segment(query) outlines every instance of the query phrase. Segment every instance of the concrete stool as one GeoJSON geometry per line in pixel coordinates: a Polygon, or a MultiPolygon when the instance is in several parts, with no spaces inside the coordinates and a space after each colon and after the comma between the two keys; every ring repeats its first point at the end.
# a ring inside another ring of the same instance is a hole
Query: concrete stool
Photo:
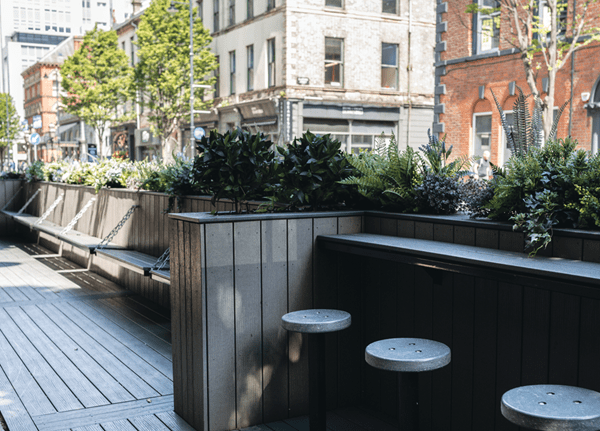
{"type": "Polygon", "coordinates": [[[327,309],[312,309],[288,313],[282,317],[282,327],[289,331],[304,333],[308,334],[309,378],[309,425],[310,431],[326,431],[326,403],[325,392],[326,388],[325,369],[325,333],[339,331],[349,327],[351,323],[351,315],[343,311],[327,309]]]}
{"type": "Polygon", "coordinates": [[[595,431],[600,430],[600,393],[590,390],[576,387],[557,385],[533,385],[512,389],[504,394],[501,401],[501,409],[503,416],[516,425],[534,430],[563,431],[595,431]]]}
{"type": "Polygon", "coordinates": [[[367,346],[365,353],[366,362],[376,368],[397,372],[399,399],[399,429],[403,431],[418,431],[418,373],[438,369],[450,363],[451,357],[450,347],[438,342],[424,339],[410,338],[395,338],[377,341],[367,346]]]}

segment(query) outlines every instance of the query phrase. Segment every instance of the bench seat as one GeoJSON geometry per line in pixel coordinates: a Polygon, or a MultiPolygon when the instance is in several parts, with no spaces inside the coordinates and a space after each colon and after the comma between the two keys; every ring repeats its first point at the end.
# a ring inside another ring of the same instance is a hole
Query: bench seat
{"type": "Polygon", "coordinates": [[[429,268],[446,270],[463,273],[482,274],[488,271],[492,271],[505,279],[521,277],[535,278],[598,287],[600,286],[600,264],[553,257],[544,257],[538,256],[530,258],[527,254],[444,242],[362,233],[360,234],[334,235],[321,235],[317,237],[319,247],[330,250],[424,266],[429,268]]]}
{"type": "Polygon", "coordinates": [[[151,279],[162,283],[170,285],[170,270],[166,269],[163,269],[159,270],[152,270],[150,271],[151,279]]]}
{"type": "MultiPolygon", "coordinates": [[[[64,234],[58,234],[57,238],[62,241],[83,250],[85,250],[93,254],[100,243],[101,243],[102,239],[95,237],[73,230],[72,230],[64,234]]],[[[106,247],[106,249],[114,249],[123,250],[127,248],[113,243],[109,243],[106,247]]]]}
{"type": "Polygon", "coordinates": [[[23,213],[19,215],[17,212],[13,212],[5,210],[1,212],[8,217],[21,224],[28,227],[32,227],[32,225],[40,218],[35,216],[23,213]]]}
{"type": "Polygon", "coordinates": [[[136,273],[148,276],[150,275],[150,271],[156,263],[157,259],[156,257],[148,255],[138,251],[132,250],[110,249],[104,249],[95,251],[97,255],[117,261],[120,265],[136,273]]]}

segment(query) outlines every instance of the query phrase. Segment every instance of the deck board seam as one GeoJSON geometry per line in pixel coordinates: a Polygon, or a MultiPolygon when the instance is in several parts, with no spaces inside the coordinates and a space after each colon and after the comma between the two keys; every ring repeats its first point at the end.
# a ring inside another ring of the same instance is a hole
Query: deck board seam
{"type": "Polygon", "coordinates": [[[5,302],[0,303],[0,308],[15,307],[20,307],[33,305],[46,304],[63,303],[67,302],[90,301],[116,297],[125,297],[135,295],[133,291],[126,290],[124,291],[118,292],[94,294],[84,295],[66,298],[46,299],[40,299],[23,301],[5,302]]]}

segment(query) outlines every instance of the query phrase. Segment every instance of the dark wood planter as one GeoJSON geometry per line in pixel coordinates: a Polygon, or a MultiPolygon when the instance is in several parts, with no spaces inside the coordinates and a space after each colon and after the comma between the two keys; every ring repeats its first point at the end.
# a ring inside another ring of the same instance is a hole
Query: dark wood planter
{"type": "MultiPolygon", "coordinates": [[[[169,228],[172,254],[171,299],[172,309],[175,400],[176,411],[198,430],[230,430],[307,413],[307,369],[305,339],[299,334],[287,334],[280,326],[280,317],[287,312],[307,308],[338,308],[352,313],[353,324],[349,329],[327,337],[327,408],[363,404],[394,420],[397,392],[395,375],[368,367],[364,361],[364,347],[374,340],[393,337],[421,337],[443,342],[452,348],[453,361],[448,367],[423,375],[420,381],[420,417],[423,430],[515,430],[500,414],[500,396],[515,386],[545,382],[576,385],[600,391],[600,289],[543,279],[506,284],[484,271],[477,276],[446,272],[434,273],[421,267],[318,249],[314,239],[321,234],[366,232],[418,238],[521,252],[524,238],[507,224],[470,220],[463,216],[439,217],[371,212],[326,213],[213,216],[206,214],[172,214],[169,228]]],[[[573,271],[577,271],[577,259],[599,263],[599,232],[557,231],[552,255],[572,259],[573,271]]]]}

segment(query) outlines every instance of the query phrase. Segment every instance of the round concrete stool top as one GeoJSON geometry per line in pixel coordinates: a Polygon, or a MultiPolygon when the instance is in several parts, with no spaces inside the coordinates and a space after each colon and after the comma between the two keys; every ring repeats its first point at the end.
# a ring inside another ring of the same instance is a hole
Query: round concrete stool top
{"type": "Polygon", "coordinates": [[[451,353],[450,348],[443,344],[435,341],[423,339],[411,338],[395,338],[382,340],[369,344],[365,351],[365,358],[367,363],[373,367],[391,371],[404,372],[417,372],[433,370],[440,368],[450,363],[451,357],[451,353]]]}
{"type": "Polygon", "coordinates": [[[517,425],[534,430],[571,431],[593,431],[600,430],[600,393],[590,390],[576,387],[557,385],[532,385],[513,389],[505,393],[502,398],[501,405],[502,414],[510,421],[517,425]]]}
{"type": "Polygon", "coordinates": [[[309,310],[302,310],[288,313],[282,317],[282,324],[283,328],[289,331],[305,333],[318,333],[333,332],[345,329],[351,325],[351,315],[344,311],[329,309],[311,309],[309,310]]]}

